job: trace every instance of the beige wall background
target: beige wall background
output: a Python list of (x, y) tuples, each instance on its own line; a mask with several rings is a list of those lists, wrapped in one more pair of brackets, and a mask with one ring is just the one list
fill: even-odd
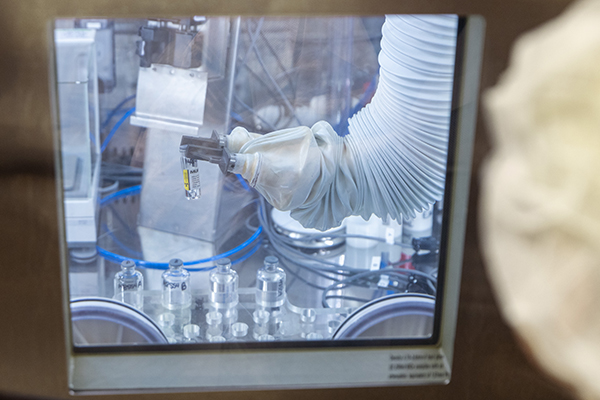
[[(87, 16), (163, 16), (194, 14), (242, 14), (247, 15), (433, 13), (481, 14), (488, 21), (482, 75), (482, 90), (492, 86), (508, 63), (511, 45), (518, 35), (559, 14), (568, 4), (569, 0), (384, 0), (376, 1), (354, 0), (182, 0), (176, 1), (98, 0), (1, 0), (0, 5), (0, 397), (68, 397), (66, 353), (62, 315), (57, 206), (55, 191), (51, 110), (49, 87), (49, 21), (56, 17)], [(322, 399), (339, 398), (362, 399), (537, 399), (544, 400), (572, 398), (567, 388), (560, 387), (541, 374), (527, 358), (514, 335), (502, 321), (485, 273), (479, 248), (477, 226), (478, 170), (489, 148), (484, 121), (480, 114), (477, 131), (460, 303), (452, 383), (447, 386), (221, 393), (136, 395), (135, 398), (228, 399)]]

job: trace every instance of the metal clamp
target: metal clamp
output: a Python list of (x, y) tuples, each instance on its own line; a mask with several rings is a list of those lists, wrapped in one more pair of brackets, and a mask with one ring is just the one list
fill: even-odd
[(202, 138), (191, 136), (182, 136), (180, 144), (180, 149), (185, 157), (196, 160), (207, 161), (214, 164), (218, 164), (223, 174), (231, 173), (235, 165), (235, 155), (231, 154), (226, 147), (226, 137), (220, 135), (215, 131), (213, 131), (210, 139)]

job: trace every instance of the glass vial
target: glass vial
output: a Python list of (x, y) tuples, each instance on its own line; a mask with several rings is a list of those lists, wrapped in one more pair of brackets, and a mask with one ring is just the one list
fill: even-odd
[(231, 263), (228, 258), (224, 258), (217, 261), (217, 265), (215, 270), (211, 271), (209, 276), (210, 282), (210, 299), (214, 308), (227, 310), (235, 307), (238, 303), (239, 296), (238, 293), (238, 281), (239, 281), (237, 272), (231, 268)]
[(183, 145), (180, 149), (180, 157), (183, 174), (184, 182), (184, 186), (187, 200), (191, 200), (198, 199), (201, 194), (200, 175), (198, 165), (198, 160), (192, 159), (185, 156), (185, 151), (188, 147)]
[(169, 269), (162, 274), (163, 286), (162, 299), (162, 303), (164, 307), (170, 310), (174, 310), (187, 308), (191, 306), (190, 279), (190, 274), (187, 270), (183, 268), (183, 262), (179, 259), (172, 259), (169, 263)]
[(280, 307), (285, 304), (286, 295), (285, 291), (286, 285), (286, 273), (279, 267), (278, 258), (274, 256), (267, 256), (264, 261), (264, 267), (258, 270), (257, 273), (255, 298), (257, 305), (265, 308)]
[(141, 273), (135, 269), (136, 266), (134, 262), (130, 260), (126, 260), (121, 263), (121, 270), (115, 274), (114, 281), (114, 298), (119, 301), (129, 304), (134, 307), (141, 310), (143, 306), (143, 297), (142, 293), (143, 287), (143, 277)]

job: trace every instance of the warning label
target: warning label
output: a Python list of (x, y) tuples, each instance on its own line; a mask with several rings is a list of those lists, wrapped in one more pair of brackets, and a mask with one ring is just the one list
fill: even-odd
[(406, 381), (417, 380), (443, 382), (449, 379), (450, 375), (446, 368), (443, 354), (436, 354), (411, 353), (405, 354), (390, 355), (389, 370), (389, 380), (408, 380)]
[(197, 169), (190, 169), (189, 172), (189, 183), (191, 190), (192, 190), (196, 189), (200, 187), (200, 179), (199, 170)]

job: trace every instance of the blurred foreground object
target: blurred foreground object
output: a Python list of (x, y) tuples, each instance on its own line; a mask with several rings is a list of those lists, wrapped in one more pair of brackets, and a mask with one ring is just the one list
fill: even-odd
[(600, 399), (600, 201), (600, 58), (600, 1), (583, 1), (575, 4), (560, 17), (518, 40), (513, 51), (511, 64), (498, 85), (487, 93), (485, 99), (494, 147), (482, 176), (481, 228), (488, 269), (505, 317), (528, 346), (540, 365), (557, 378), (573, 387), (583, 399)]

